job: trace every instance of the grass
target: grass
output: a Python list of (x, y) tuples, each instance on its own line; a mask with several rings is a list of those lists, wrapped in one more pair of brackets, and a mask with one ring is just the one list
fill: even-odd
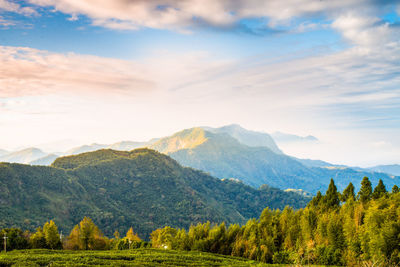
[(46, 250), (25, 250), (13, 251), (5, 253), (0, 253), (0, 267), (17, 266), (110, 266), (283, 266), (281, 265), (269, 265), (242, 258), (227, 256), (216, 254), (200, 252), (191, 252), (155, 249), (134, 249), (136, 250), (112, 251), (70, 251), (62, 250), (58, 251)]

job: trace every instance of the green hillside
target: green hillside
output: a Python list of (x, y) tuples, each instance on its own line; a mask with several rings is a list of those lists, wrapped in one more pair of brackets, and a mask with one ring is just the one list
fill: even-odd
[[(325, 191), (330, 179), (334, 178), (341, 191), (350, 182), (358, 186), (364, 176), (368, 176), (373, 184), (377, 184), (380, 178), (390, 187), (400, 183), (400, 178), (391, 176), (387, 174), (352, 168), (331, 166), (327, 167), (318, 167), (306, 166), (294, 158), (283, 154), (275, 153), (266, 146), (252, 146), (244, 144), (233, 137), (229, 131), (222, 132), (222, 130), (210, 132), (201, 128), (192, 128), (177, 133), (169, 137), (160, 139), (152, 148), (169, 155), (183, 165), (208, 172), (212, 175), (219, 178), (236, 178), (256, 188), (264, 184), (283, 189), (301, 189), (315, 194), (318, 190)], [(251, 139), (252, 135), (241, 132), (241, 140)]]
[(213, 222), (244, 223), (247, 219), (258, 216), (265, 207), (282, 208), (288, 204), (296, 208), (304, 207), (309, 199), (294, 193), (271, 188), (256, 189), (235, 181), (218, 179), (195, 169), (181, 167), (176, 161), (165, 155), (149, 149), (139, 149), (130, 151), (101, 150), (57, 159), (51, 167), (32, 166), (4, 163), (0, 163), (0, 227), (11, 227), (16, 226), (32, 230), (52, 218), (61, 228), (68, 230), (85, 216), (91, 217), (108, 236), (116, 230), (124, 233), (131, 225), (144, 239), (154, 229), (168, 225), (175, 227), (188, 227), (193, 223), (209, 221)]

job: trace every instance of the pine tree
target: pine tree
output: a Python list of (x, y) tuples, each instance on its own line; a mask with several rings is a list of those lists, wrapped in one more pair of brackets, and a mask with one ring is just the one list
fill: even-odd
[(370, 200), (372, 195), (372, 188), (371, 183), (368, 178), (369, 177), (364, 177), (361, 183), (361, 187), (360, 190), (357, 195), (357, 199), (363, 203), (364, 203)]
[(355, 191), (354, 185), (350, 182), (349, 184), (343, 192), (342, 197), (342, 201), (345, 202), (346, 202), (351, 199), (352, 200), (354, 201), (355, 199), (355, 194), (354, 189)]
[(395, 184), (392, 188), (392, 193), (398, 193), (400, 191), (398, 186), (396, 185)]
[(324, 202), (327, 208), (335, 208), (339, 206), (340, 202), (339, 198), (339, 194), (337, 190), (337, 188), (334, 183), (334, 181), (335, 180), (331, 179), (328, 189), (324, 198)]
[(382, 180), (380, 179), (378, 184), (375, 188), (373, 192), (372, 197), (375, 199), (377, 199), (386, 195), (387, 193), (387, 191), (385, 185), (384, 185)]
[(315, 197), (314, 196), (312, 200), (311, 200), (307, 206), (312, 207), (318, 207), (322, 201), (323, 199), (323, 197), (320, 191), (318, 191)]

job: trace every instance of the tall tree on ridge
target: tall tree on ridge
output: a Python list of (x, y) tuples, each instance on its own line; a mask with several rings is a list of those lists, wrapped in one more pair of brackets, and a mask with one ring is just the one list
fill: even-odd
[(372, 196), (372, 188), (370, 180), (369, 181), (368, 177), (364, 177), (361, 183), (361, 187), (360, 190), (357, 195), (357, 199), (363, 203), (364, 203), (370, 200)]
[(336, 186), (333, 179), (331, 179), (328, 189), (324, 198), (324, 202), (327, 208), (334, 208), (339, 207), (340, 203), (339, 194)]
[(380, 179), (378, 184), (374, 189), (372, 196), (375, 199), (377, 199), (386, 195), (387, 193), (387, 191), (385, 185), (384, 185), (382, 180)]

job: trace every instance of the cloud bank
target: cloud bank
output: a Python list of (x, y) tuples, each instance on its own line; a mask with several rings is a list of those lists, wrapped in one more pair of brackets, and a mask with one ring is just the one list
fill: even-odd
[(133, 93), (146, 91), (153, 89), (153, 83), (147, 79), (146, 75), (143, 70), (132, 62), (108, 58), (103, 58), (95, 56), (83, 55), (77, 55), (73, 53), (65, 54), (60, 54), (24, 47), (10, 47), (0, 46), (0, 98), (20, 97), (21, 96), (50, 94), (61, 93), (82, 94), (90, 92), (96, 94), (108, 93), (123, 94), (127, 92)]

